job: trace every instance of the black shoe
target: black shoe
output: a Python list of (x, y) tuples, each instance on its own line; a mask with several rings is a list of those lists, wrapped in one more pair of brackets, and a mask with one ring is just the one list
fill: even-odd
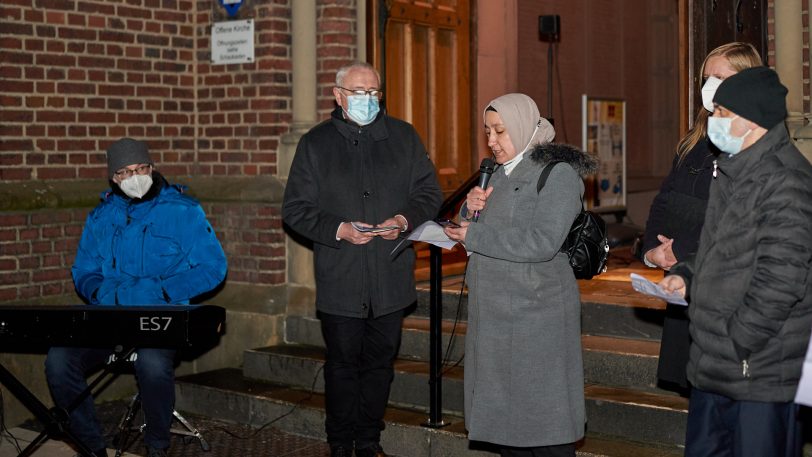
[(331, 457), (352, 457), (352, 450), (340, 445), (339, 446), (335, 446), (331, 447)]
[(383, 450), (379, 443), (372, 444), (373, 445), (359, 449), (357, 447), (355, 450), (355, 457), (390, 457)]
[(148, 446), (147, 449), (147, 457), (167, 457), (167, 450), (165, 449), (161, 449), (153, 448)]

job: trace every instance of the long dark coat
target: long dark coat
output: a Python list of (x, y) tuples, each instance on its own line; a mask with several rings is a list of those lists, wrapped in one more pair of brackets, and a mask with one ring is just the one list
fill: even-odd
[[(490, 182), (494, 189), (478, 221), (469, 226), (465, 240), (466, 248), (472, 252), (467, 271), (469, 290), (469, 316), (466, 340), (465, 387), (465, 419), (470, 439), (510, 446), (533, 447), (575, 442), (583, 436), (585, 419), (584, 390), (580, 327), (580, 296), (578, 287), (566, 255), (559, 252), (570, 227), (580, 209), (584, 185), (579, 175), (594, 171), (596, 164), (590, 156), (568, 146), (546, 144), (538, 147), (506, 176), (501, 167), (496, 169)], [(563, 159), (569, 163), (560, 163), (555, 166), (540, 194), (535, 189), (544, 165), (552, 159)]]
[[(696, 252), (705, 215), (713, 166), (713, 162), (720, 152), (704, 137), (686, 155), (682, 160), (675, 156), (670, 173), (664, 181), (657, 196), (653, 200), (646, 225), (642, 255), (661, 244), (657, 238), (658, 233), (674, 239), (672, 248), (677, 261), (682, 261)], [(688, 384), (686, 372), (690, 345), (689, 322), (686, 306), (668, 304), (664, 319), (657, 373), (658, 379), (687, 388)]]
[(414, 252), (410, 245), (395, 256), (389, 254), (400, 240), (390, 241), (377, 237), (366, 245), (356, 245), (335, 239), (340, 222), (356, 221), (377, 224), (397, 214), (403, 215), (412, 229), (435, 216), (443, 199), (433, 166), (415, 129), (406, 122), (381, 114), (368, 126), (360, 127), (343, 120), (341, 108), (335, 108), (330, 119), (316, 126), (301, 138), (293, 161), (284, 196), (283, 221), (296, 232), (313, 241), (317, 309), (326, 313), (350, 317), (368, 317), (371, 308), (373, 316), (384, 315), (407, 307), (417, 299), (413, 272)]

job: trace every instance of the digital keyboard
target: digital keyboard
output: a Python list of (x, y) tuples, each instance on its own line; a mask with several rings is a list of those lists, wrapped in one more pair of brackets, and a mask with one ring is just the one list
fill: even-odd
[(43, 347), (66, 346), (113, 348), (119, 346), (126, 348), (141, 347), (173, 348), (177, 349), (206, 347), (215, 345), (225, 330), (225, 308), (212, 305), (126, 306), (92, 306), (86, 305), (64, 306), (33, 306), (0, 306), (0, 352), (10, 352), (32, 350)]

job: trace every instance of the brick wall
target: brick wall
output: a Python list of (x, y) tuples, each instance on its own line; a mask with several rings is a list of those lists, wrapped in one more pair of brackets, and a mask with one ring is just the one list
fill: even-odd
[(318, 0), (317, 5), (317, 79), (319, 99), (317, 107), (320, 119), (326, 119), (335, 106), (332, 90), (335, 84), (335, 72), (342, 66), (358, 58), (356, 52), (355, 44), (356, 36), (356, 12), (354, 0)]
[(2, 146), (0, 180), (104, 178), (104, 150), (111, 141), (123, 136), (148, 138), (159, 162), (167, 164), (169, 171), (186, 170), (189, 157), (193, 129), (194, 93), (193, 4), (190, 0), (88, 1), (60, 0), (13, 0), (3, 2), (0, 25), (2, 57), (3, 109), (0, 115)]
[(285, 237), (282, 228), (281, 212), (278, 205), (256, 204), (244, 204), (239, 205), (215, 203), (202, 205), (215, 229), (223, 247), (229, 256), (228, 282), (256, 284), (281, 284), (285, 282)]
[(82, 228), (88, 211), (84, 209), (68, 209), (64, 210), (42, 210), (30, 212), (0, 212), (0, 302), (27, 300), (50, 296), (72, 294), (73, 288), (69, 266), (72, 265)]
[[(105, 148), (123, 135), (147, 140), (160, 171), (168, 177), (246, 177), (275, 175), (280, 137), (288, 132), (291, 119), (291, 0), (250, 0), (240, 9), (240, 18), (255, 20), (255, 62), (249, 64), (211, 65), (209, 35), (212, 22), (222, 20), (223, 13), (215, 0), (2, 0), (0, 10), (0, 185), (25, 186), (29, 183), (66, 182), (77, 179), (102, 180), (106, 179)], [(0, 211), (0, 302), (73, 294), (69, 271), (87, 208), (26, 211)], [(230, 260), (229, 282), (272, 285), (285, 282), (285, 255), (279, 203), (244, 201), (221, 203), (203, 200), (204, 206)], [(333, 105), (331, 90), (335, 69), (355, 58), (355, 0), (317, 0), (319, 117), (326, 118)]]

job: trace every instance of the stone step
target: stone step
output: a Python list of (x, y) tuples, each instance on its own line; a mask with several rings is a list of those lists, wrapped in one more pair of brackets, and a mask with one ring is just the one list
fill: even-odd
[[(586, 382), (614, 386), (626, 386), (648, 391), (656, 391), (656, 381), (657, 358), (659, 351), (659, 342), (592, 335), (584, 335), (582, 339), (585, 376)], [(403, 359), (428, 360), (429, 349), (428, 318), (405, 318), (403, 328), (403, 333), (399, 356)], [(288, 339), (287, 343), (320, 347), (324, 346), (318, 318), (288, 317), (286, 321)], [(464, 365), (464, 351), (467, 326), (466, 322), (458, 322), (455, 329), (453, 322), (444, 321), (442, 325), (443, 331), (443, 353), (447, 361), (447, 365)], [(450, 350), (448, 345), (453, 331), (454, 338)]]
[[(663, 443), (674, 445), (682, 444), (687, 410), (687, 400), (672, 394), (628, 388), (590, 384), (585, 390), (590, 431), (640, 441)], [(298, 388), (323, 392), (323, 379), (321, 372), (324, 362), (324, 352), (323, 348), (294, 345), (282, 345), (246, 351), (244, 356), (243, 375), (247, 378), (288, 385)], [(390, 396), (390, 404), (415, 410), (428, 411), (429, 400), (428, 377), (429, 365), (424, 361), (399, 359), (395, 363), (395, 373)], [(451, 414), (461, 414), (463, 410), (463, 367), (451, 367), (444, 370), (443, 385), (443, 412)], [(590, 341), (595, 347), (594, 351), (607, 350), (610, 345), (607, 341)], [(615, 376), (619, 378), (623, 377), (622, 368)]]
[[(594, 335), (613, 336), (628, 338), (659, 340), (661, 336), (665, 305), (664, 301), (643, 295), (633, 290), (630, 281), (616, 276), (614, 280), (604, 279), (582, 280), (578, 281), (582, 305), (582, 333)], [(467, 292), (462, 286), (462, 277), (454, 277), (443, 280), (441, 303), (443, 320), (454, 320), (457, 315), (461, 321), (467, 321)], [(411, 317), (428, 317), (430, 306), (430, 289), (428, 283), (419, 283), (417, 287), (418, 293), (418, 300)], [(641, 270), (642, 273), (652, 274)]]
[[(176, 409), (229, 421), (259, 427), (272, 425), (284, 431), (325, 440), (323, 429), (324, 413), (324, 397), (319, 393), (244, 378), (239, 369), (231, 368), (180, 377), (176, 380)], [(389, 454), (400, 457), (494, 457), (499, 455), (481, 444), (468, 442), (461, 417), (448, 415), (443, 417), (447, 426), (437, 429), (420, 426), (427, 418), (424, 412), (400, 408), (389, 407), (385, 414), (386, 427), (382, 434), (382, 444)], [(656, 446), (620, 440), (589, 431), (588, 436), (578, 444), (578, 457), (676, 457), (682, 454), (678, 446)]]
[[(413, 318), (408, 317), (404, 320), (403, 331), (399, 355), (403, 358), (420, 359), (425, 360), (429, 359), (429, 352), (430, 344), (428, 331), (429, 327), (429, 319), (420, 317)], [(320, 322), (316, 317), (288, 316), (285, 321), (286, 331), (286, 342), (292, 344), (299, 344), (313, 346), (324, 347), (324, 342), (321, 332)], [(443, 333), (443, 353), (445, 354), (453, 331), (454, 341), (448, 353), (448, 361), (458, 361), (464, 356), (464, 336), (467, 326), (465, 321), (457, 322), (456, 330), (452, 321), (442, 321)]]

